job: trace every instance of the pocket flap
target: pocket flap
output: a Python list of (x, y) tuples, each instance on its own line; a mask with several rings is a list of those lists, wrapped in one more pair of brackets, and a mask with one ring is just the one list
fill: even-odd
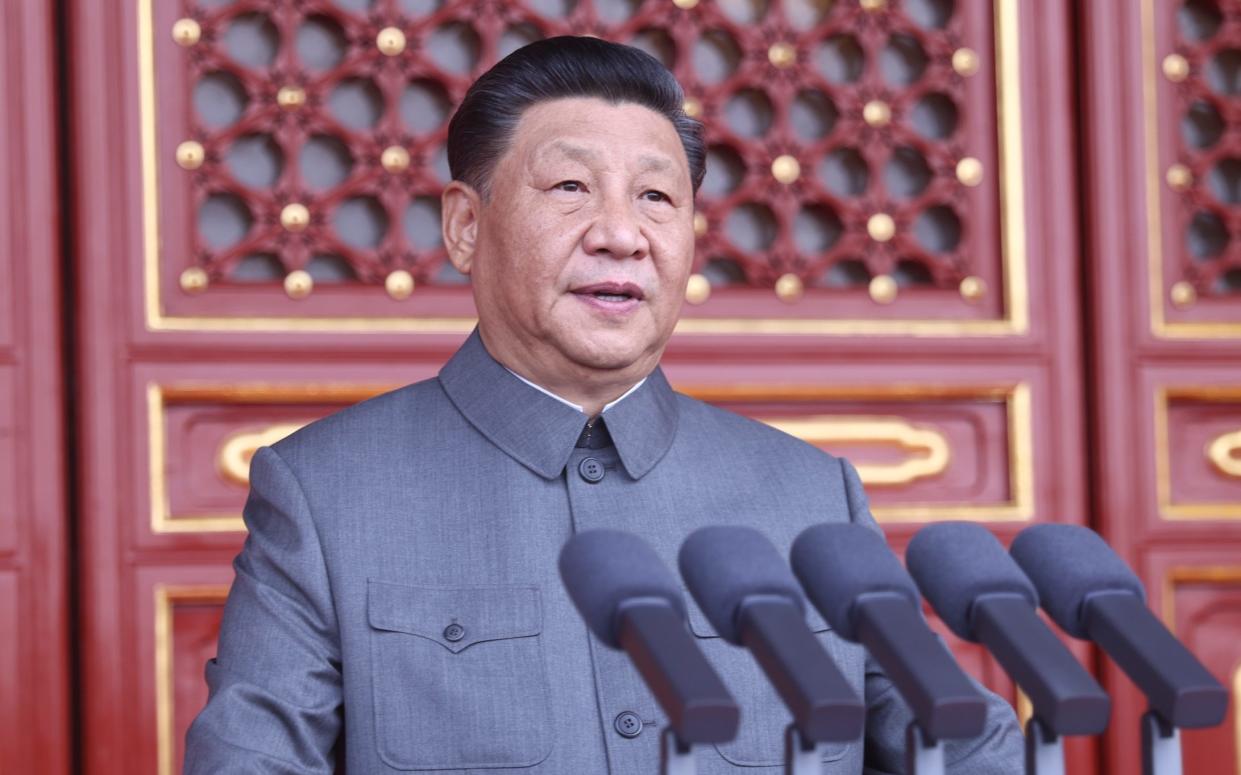
[(538, 635), (541, 631), (542, 619), (539, 589), (534, 586), (413, 586), (368, 579), (367, 613), (370, 625), (376, 629), (410, 634), (432, 640), (455, 654), (479, 642)]
[[(690, 630), (698, 637), (719, 637), (719, 634), (689, 594), (685, 591), (685, 597), (689, 615)], [(830, 626), (813, 606), (806, 602), (806, 620), (812, 631), (818, 633), (830, 630)]]

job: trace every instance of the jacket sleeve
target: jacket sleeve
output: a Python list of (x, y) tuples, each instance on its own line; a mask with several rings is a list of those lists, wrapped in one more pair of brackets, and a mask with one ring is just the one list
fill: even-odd
[(333, 771), (335, 746), (342, 727), (342, 691), (338, 628), (320, 542), (305, 496), (295, 474), (274, 449), (264, 446), (253, 455), (250, 474), (251, 489), (243, 514), (249, 534), (234, 563), (235, 577), (225, 607), (216, 657), (206, 664), (209, 700), (187, 733), (184, 773), (327, 773)]
[[(945, 765), (953, 775), (988, 775), (1001, 772), (1021, 772), (1024, 766), (1024, 740), (1013, 709), (1007, 702), (970, 677), (971, 681), (987, 699), (987, 721), (982, 736), (973, 739), (945, 741)], [(867, 655), (865, 672), (865, 700), (867, 711), (864, 763), (864, 775), (890, 775), (904, 772), (906, 730), (913, 718), (912, 713), (880, 666)], [(882, 532), (870, 512), (868, 500), (856, 470), (848, 461), (840, 458), (852, 521)]]

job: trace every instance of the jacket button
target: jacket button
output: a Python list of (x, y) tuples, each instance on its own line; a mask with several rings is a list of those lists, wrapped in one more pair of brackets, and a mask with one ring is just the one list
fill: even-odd
[(624, 711), (617, 715), (614, 721), (614, 727), (621, 736), (627, 738), (634, 738), (641, 734), (643, 727), (643, 723), (639, 716), (635, 713), (630, 711)]
[(590, 483), (596, 483), (602, 480), (605, 475), (605, 468), (599, 460), (589, 457), (581, 461), (578, 468), (580, 476), (586, 481)]
[(444, 629), (443, 634), (444, 639), (450, 642), (459, 642), (465, 635), (465, 629), (459, 624), (454, 623), (449, 625)]

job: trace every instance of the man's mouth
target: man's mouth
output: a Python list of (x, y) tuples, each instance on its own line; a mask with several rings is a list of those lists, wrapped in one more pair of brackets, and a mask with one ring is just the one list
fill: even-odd
[(632, 301), (641, 301), (644, 295), (640, 287), (632, 283), (618, 283), (608, 282), (594, 284), (577, 288), (571, 291), (577, 295), (590, 297), (604, 302), (617, 303)]

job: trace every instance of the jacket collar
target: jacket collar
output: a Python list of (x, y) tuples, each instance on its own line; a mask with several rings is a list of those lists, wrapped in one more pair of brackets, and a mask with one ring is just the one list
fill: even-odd
[[(477, 430), (508, 455), (546, 479), (558, 478), (568, 462), (588, 416), (524, 383), (488, 354), (476, 329), (439, 373), (439, 381), (452, 403)], [(678, 417), (676, 396), (658, 367), (639, 388), (601, 415), (627, 473), (636, 480), (648, 473), (669, 449), (676, 434)]]

